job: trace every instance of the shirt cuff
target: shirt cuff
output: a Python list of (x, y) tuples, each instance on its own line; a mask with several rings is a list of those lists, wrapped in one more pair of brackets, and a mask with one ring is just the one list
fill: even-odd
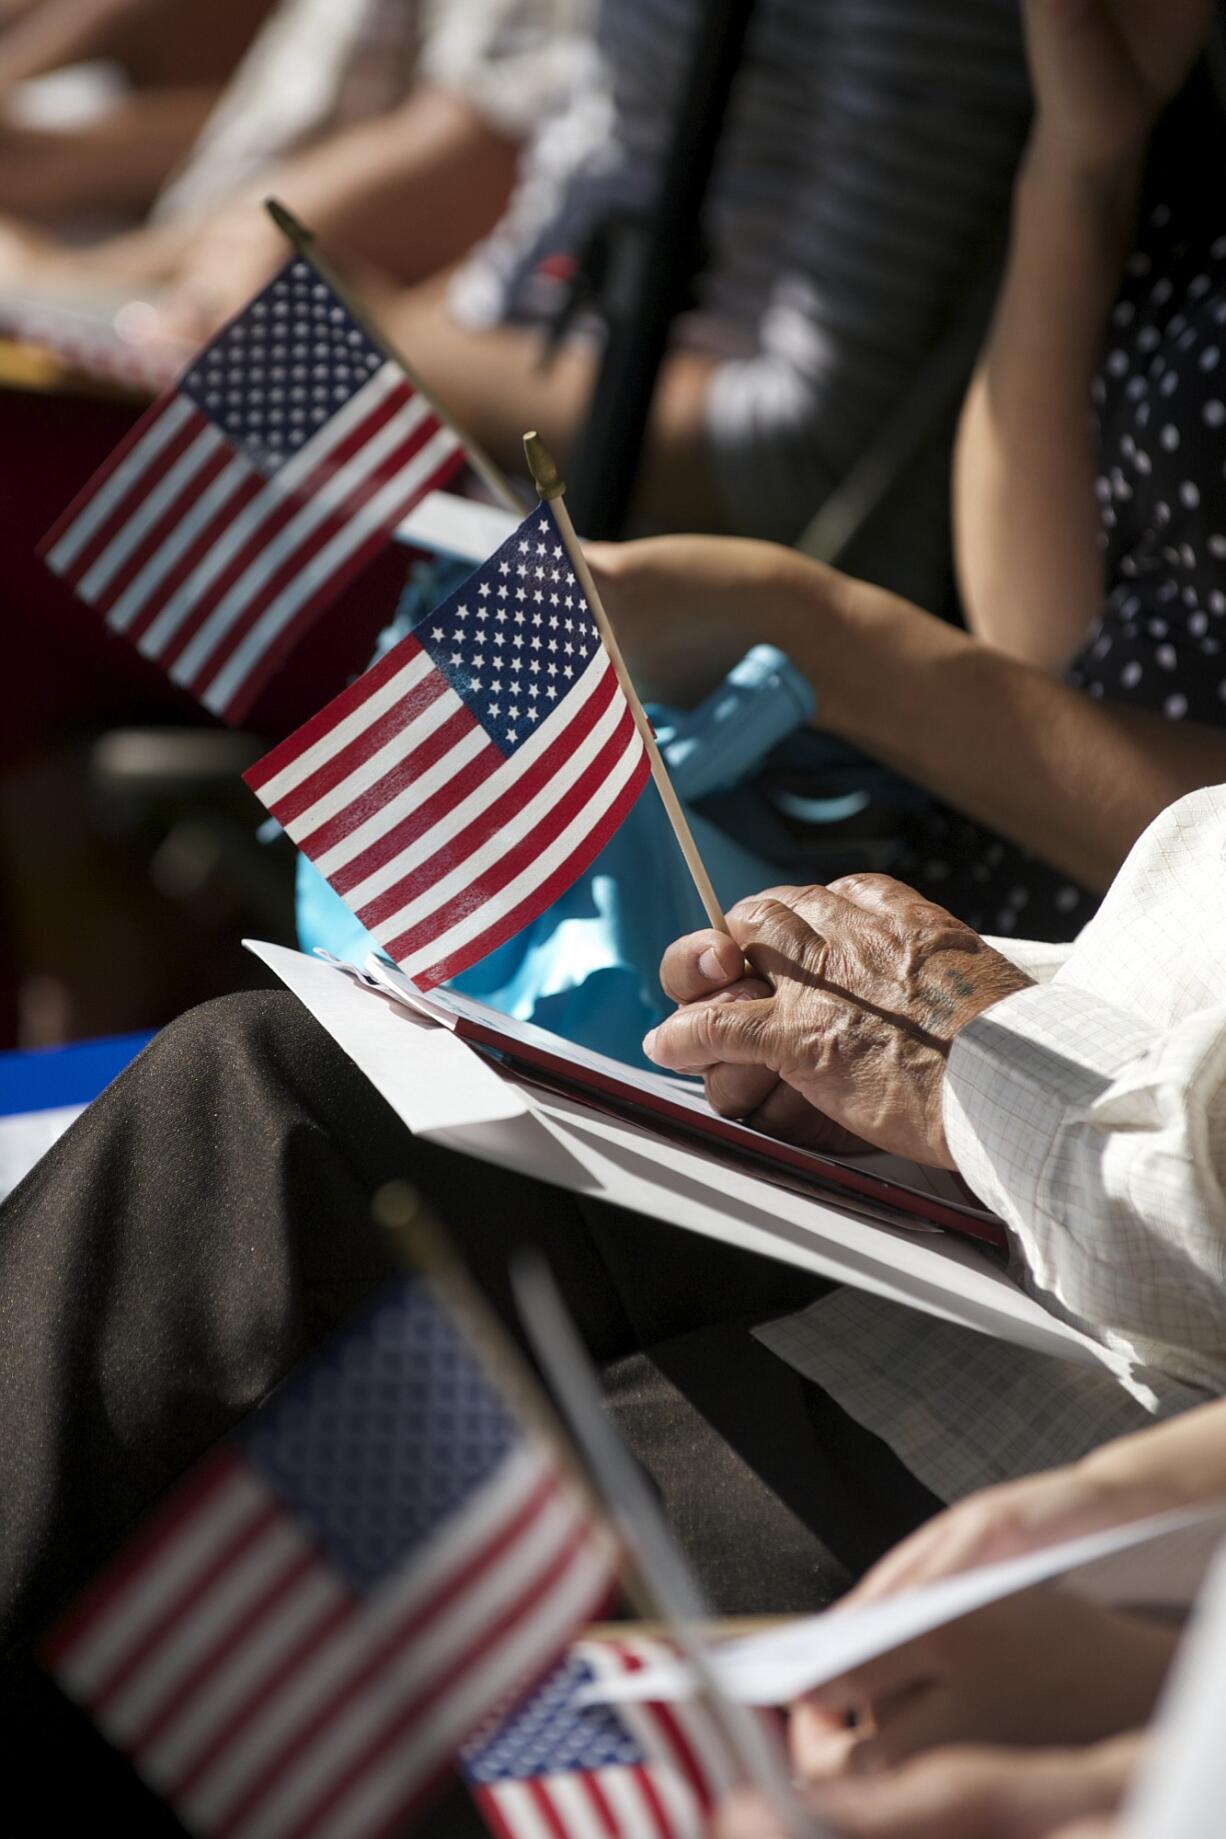
[(1032, 986), (991, 1007), (961, 1031), (953, 1043), (944, 1081), (943, 1118), (947, 1143), (959, 1171), (981, 1200), (1014, 1228), (1036, 1217), (1044, 1171), (1063, 1127), (1072, 1117), (1083, 1117), (1125, 1068), (1154, 1044), (1155, 1032), (1133, 1015), (1083, 990), (1058, 982)]

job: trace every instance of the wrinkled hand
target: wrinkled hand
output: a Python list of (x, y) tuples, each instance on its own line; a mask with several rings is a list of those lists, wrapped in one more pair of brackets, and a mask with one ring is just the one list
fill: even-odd
[[(727, 916), (735, 952), (746, 959), (755, 980), (746, 985), (726, 939), (706, 931), (671, 946), (661, 969), (665, 990), (683, 1006), (648, 1036), (644, 1051), (670, 1071), (703, 1073), (712, 1108), (781, 1135), (821, 1144), (826, 1124), (882, 1149), (934, 1166), (952, 1166), (942, 1116), (944, 1073), (951, 1043), (968, 1021), (1032, 981), (947, 911), (885, 875), (847, 876), (825, 888), (778, 887), (737, 905)], [(720, 990), (720, 1000), (701, 1000), (703, 980)]]
[[(906, 1765), (888, 1775), (851, 1780), (809, 1792), (806, 1797), (814, 1812), (846, 1839), (1004, 1839), (1106, 1839), (1140, 1757), (1142, 1738), (1131, 1736), (1085, 1750), (1022, 1751), (984, 1747), (946, 1748)], [(739, 1796), (721, 1810), (715, 1839), (783, 1839), (765, 1806), (752, 1796)]]
[(1086, 174), (1107, 173), (1139, 152), (1162, 109), (1178, 90), (1208, 36), (1214, 9), (1213, 0), (1026, 0), (1024, 11), (1029, 61), (1035, 90), (1038, 142), (1067, 169)]

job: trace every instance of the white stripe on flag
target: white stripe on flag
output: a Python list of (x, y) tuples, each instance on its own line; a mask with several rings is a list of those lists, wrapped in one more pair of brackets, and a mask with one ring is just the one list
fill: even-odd
[[(207, 661), (217, 644), (284, 563), (289, 562), (327, 517), (341, 509), (352, 492), (413, 433), (431, 410), (423, 398), (415, 397), (401, 407), (302, 503), (288, 524), (261, 547), (234, 584), (225, 593), (175, 662), (170, 675), (178, 682), (188, 681)], [(279, 477), (273, 486), (282, 502), (285, 497)]]
[[(367, 793), (381, 778), (409, 756), (466, 706), (446, 681), (432, 701), (402, 729), (329, 792), (322, 795), (313, 805), (285, 826), (294, 841), (311, 836), (320, 826), (331, 822)], [(385, 832), (390, 821), (384, 814), (403, 800), (400, 795), (357, 827), (364, 832), (373, 828), (375, 838)], [(411, 808), (420, 807), (426, 795), (422, 777), (413, 780)], [(449, 749), (430, 771), (447, 768), (443, 778), (449, 778), (458, 768), (450, 764), (454, 749)], [(329, 861), (339, 850), (352, 855), (347, 838), (327, 853)], [(479, 747), (487, 742), (479, 725), (474, 733), (470, 730), (465, 740), (476, 739)]]
[(417, 1562), (396, 1577), (395, 1584), (381, 1595), (379, 1617), (362, 1616), (336, 1630), (303, 1664), (290, 1683), (256, 1710), (242, 1734), (227, 1747), (184, 1804), (190, 1822), (209, 1824), (220, 1821), (284, 1743), (330, 1700), (362, 1663), (371, 1646), (383, 1637), (390, 1622), (440, 1591), (449, 1575), (464, 1568), (499, 1526), (514, 1516), (541, 1484), (551, 1465), (542, 1446), (526, 1445), (516, 1449), (484, 1492), (479, 1512), (462, 1515), (458, 1525), (448, 1518)]
[[(377, 934), (381, 940), (398, 937), (476, 883), (553, 813), (609, 740), (627, 712), (624, 697), (615, 694), (585, 737), (531, 798), (521, 804), (478, 849), (465, 853), (450, 872), (439, 877), (414, 898), (378, 925)], [(405, 851), (402, 860), (406, 871), (430, 859), (436, 848), (442, 848), (460, 829), (455, 812)], [(480, 805), (485, 809), (502, 786), (501, 777), (485, 784)], [(636, 733), (626, 745), (631, 766), (642, 745)], [(613, 666), (602, 652), (599, 656), (609, 674)], [(358, 907), (351, 893), (348, 904)], [(580, 813), (589, 829), (592, 822)], [(542, 878), (532, 869), (534, 880)]]
[[(560, 1562), (568, 1542), (586, 1517), (572, 1492), (552, 1497), (484, 1574), (377, 1671), (369, 1695), (362, 1691), (336, 1708), (327, 1723), (238, 1826), (238, 1832), (271, 1839), (293, 1827), (347, 1771), (388, 1718), (427, 1695), (466, 1653), (480, 1645), (492, 1622), (539, 1578), (548, 1575)], [(465, 1687), (448, 1688), (396, 1747), (395, 1765), (427, 1770), (440, 1759), (435, 1729), (441, 1712)], [(493, 1656), (483, 1653), (476, 1684), (483, 1704), (487, 1704)], [(370, 1604), (375, 1640), (383, 1637), (394, 1619)], [(335, 1809), (327, 1822), (330, 1835), (340, 1832)]]
[[(463, 758), (454, 761), (457, 748), (321, 855), (316, 864), (326, 877), (357, 857), (414, 810), (422, 808), (429, 797), (485, 745), (494, 746), (479, 726), (476, 746), (462, 744)], [(460, 831), (488, 804), (491, 793), (488, 781), (479, 786), (396, 857), (373, 871), (345, 896), (354, 911), (366, 905)], [(572, 688), (524, 744), (497, 769), (498, 792), (504, 792), (521, 779), (574, 720), (605, 677), (608, 660), (603, 648), (595, 653)], [(313, 816), (308, 828), (305, 814), (299, 835), (307, 835), (317, 826)]]
[(257, 1689), (307, 1633), (348, 1598), (333, 1573), (317, 1565), (305, 1573), (273, 1612), (261, 1618), (257, 1628), (244, 1638), (218, 1666), (208, 1672), (172, 1720), (140, 1756), (141, 1771), (154, 1786), (164, 1790), (177, 1779), (210, 1742), (238, 1704)]
[[(406, 461), (397, 474), (346, 519), (343, 527), (300, 570), (240, 642), (208, 688), (202, 700), (214, 711), (224, 709), (257, 661), (316, 590), (332, 577), (367, 539), (382, 528), (393, 526), (418, 489), (433, 476), (455, 445), (449, 429), (441, 428), (420, 450)], [(404, 413), (405, 417), (422, 401), (419, 397)], [(375, 441), (368, 450), (373, 470)]]
[(115, 1695), (103, 1699), (102, 1717), (109, 1735), (123, 1746), (138, 1733), (164, 1698), (168, 1697), (212, 1645), (250, 1614), (289, 1566), (307, 1554), (307, 1545), (292, 1521), (283, 1517), (269, 1524), (246, 1552), (203, 1590), (197, 1599), (161, 1633), (160, 1639)]
[[(625, 750), (600, 788), (540, 856), (503, 888), (400, 963), (409, 978), (452, 956), (458, 949), (490, 928), (500, 916), (509, 913), (549, 878), (599, 824), (605, 813), (617, 800), (640, 762), (643, 743), (636, 730), (630, 737)], [(397, 935), (393, 921), (373, 929), (382, 944)]]
[[(547, 1792), (561, 1816), (568, 1839), (609, 1839), (607, 1828), (583, 1782), (583, 1772), (564, 1773), (559, 1772), (550, 1779)], [(618, 1839), (633, 1839), (633, 1835), (623, 1835)]]
[[(453, 1756), (491, 1707), (555, 1657), (577, 1624), (592, 1613), (610, 1578), (609, 1552), (600, 1540), (588, 1539), (553, 1580), (548, 1598), (528, 1619), (519, 1621), (510, 1635), (471, 1668), (463, 1687), (440, 1700), (431, 1719), (398, 1744), (390, 1745), (372, 1766), (363, 1770), (346, 1795), (328, 1814), (327, 1839), (371, 1839), (384, 1832), (397, 1807), (418, 1791), (441, 1762)], [(283, 1826), (261, 1831), (261, 1839), (282, 1839)]]
[(256, 536), (261, 525), (288, 500), (298, 497), (307, 481), (335, 447), (343, 443), (389, 394), (402, 385), (404, 379), (397, 367), (389, 362), (325, 425), (321, 433), (306, 445), (269, 480), (266, 488), (235, 517), (191, 574), (169, 599), (140, 641), (140, 649), (148, 656), (157, 657), (217, 579)]
[(165, 447), (197, 411), (188, 397), (176, 396), (169, 401), (141, 438), (94, 494), (48, 554), (46, 560), (54, 572), (64, 573)]
[(114, 537), (81, 578), (75, 591), (84, 599), (94, 604), (129, 557), (136, 551), (147, 534), (179, 495), (192, 477), (226, 444), (219, 430), (210, 424), (205, 426), (150, 492), (143, 496)]
[(125, 631), (189, 548), (231, 497), (257, 475), (254, 468), (240, 455), (236, 455), (170, 532), (107, 613), (108, 623), (117, 631)]
[[(704, 1700), (672, 1703), (669, 1708), (674, 1721), (687, 1739), (715, 1793), (722, 1796), (737, 1786), (738, 1776), (727, 1747)], [(623, 1646), (648, 1666), (672, 1662), (676, 1657), (672, 1649), (662, 1643), (631, 1636), (624, 1641)], [(651, 1728), (658, 1729), (658, 1721)]]
[(597, 1772), (597, 1778), (613, 1814), (620, 1839), (673, 1839), (671, 1828), (665, 1828), (640, 1780), (638, 1771), (633, 1768), (611, 1766)]
[(380, 687), (370, 692), (353, 711), (292, 759), (260, 788), (260, 799), (272, 810), (339, 752), (357, 740), (435, 669), (429, 654), (421, 652), (411, 658)]
[(557, 1839), (556, 1828), (548, 1821), (538, 1805), (530, 1787), (522, 1781), (509, 1780), (491, 1785), (485, 1790), (494, 1800), (515, 1839)]
[(149, 1629), (215, 1555), (218, 1545), (266, 1508), (269, 1496), (248, 1473), (238, 1470), (196, 1508), (190, 1520), (171, 1535), (151, 1563), (142, 1566), (116, 1594), (97, 1623), (88, 1627), (55, 1663), (55, 1671), (75, 1696), (89, 1701), (112, 1672), (142, 1640)]

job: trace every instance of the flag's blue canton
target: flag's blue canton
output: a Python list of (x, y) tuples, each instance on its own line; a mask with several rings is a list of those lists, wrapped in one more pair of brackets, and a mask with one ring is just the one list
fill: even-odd
[(512, 756), (577, 680), (602, 641), (573, 570), (557, 525), (547, 506), (540, 504), (519, 528), (453, 596), (419, 622), (413, 633), (504, 755)]
[(461, 1753), (461, 1767), (466, 1781), (475, 1786), (492, 1786), (500, 1781), (526, 1779), (543, 1774), (645, 1764), (648, 1759), (611, 1706), (574, 1706), (574, 1695), (594, 1677), (591, 1667), (574, 1653), (544, 1683), (519, 1712), (490, 1725)]
[(427, 1283), (418, 1281), (398, 1285), (357, 1321), (270, 1405), (243, 1439), (249, 1458), (310, 1529), (356, 1589), (373, 1586), (463, 1504), (468, 1495), (499, 1467), (519, 1439), (519, 1432), (451, 1318)]
[(300, 257), (292, 259), (256, 299), (202, 351), (179, 387), (265, 475), (271, 475), (359, 391), (386, 360), (309, 262)]

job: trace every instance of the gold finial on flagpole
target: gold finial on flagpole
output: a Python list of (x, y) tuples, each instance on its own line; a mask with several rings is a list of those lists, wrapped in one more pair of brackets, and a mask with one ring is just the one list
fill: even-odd
[(277, 198), (268, 196), (262, 202), (267, 215), (296, 251), (307, 256), (320, 275), (375, 344), (400, 367), (418, 393), (428, 400), (441, 421), (450, 429), (460, 443), (473, 470), (484, 482), (497, 502), (517, 516), (522, 516), (524, 507), (505, 476), (490, 457), (455, 421), (399, 350), (373, 322), (332, 268), (317, 251), (315, 235)]
[(717, 896), (664, 763), (652, 729), (631, 678), (564, 501), (565, 486), (552, 456), (535, 430), (523, 436), (525, 459), (540, 499), (549, 501), (579, 582), (599, 630), (648, 755), (652, 776), (709, 922), (714, 929), (725, 932), (729, 930)]

